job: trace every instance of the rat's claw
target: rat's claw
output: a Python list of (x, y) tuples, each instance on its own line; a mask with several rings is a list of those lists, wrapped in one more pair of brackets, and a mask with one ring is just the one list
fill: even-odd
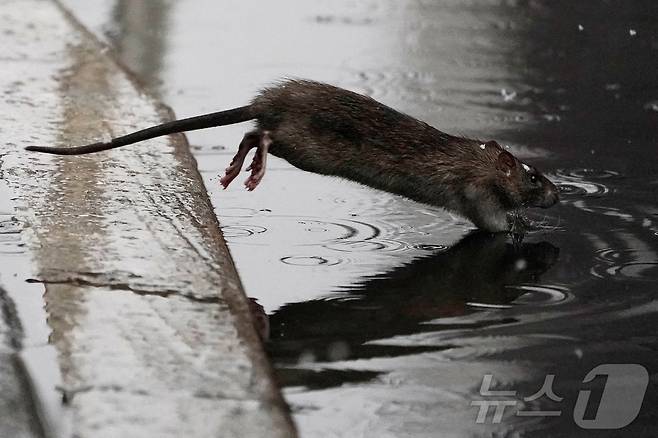
[(269, 147), (271, 145), (272, 141), (268, 131), (263, 131), (260, 141), (251, 164), (246, 170), (251, 171), (251, 175), (247, 179), (244, 184), (249, 191), (253, 191), (261, 181), (265, 173), (267, 156)]
[[(241, 170), (242, 162), (238, 163), (240, 164), (236, 163), (226, 168), (225, 174), (219, 181), (225, 190), (230, 183), (234, 180)], [(240, 154), (240, 152), (237, 153)]]
[(245, 187), (250, 191), (254, 190), (258, 185), (262, 179), (265, 173), (265, 167), (259, 164), (252, 164), (250, 167), (252, 173), (244, 182)]
[(240, 144), (238, 151), (232, 160), (230, 164), (225, 170), (225, 174), (219, 181), (225, 190), (233, 180), (238, 176), (243, 165), (247, 154), (250, 149), (257, 146), (261, 137), (262, 136), (255, 132), (248, 132), (243, 138)]

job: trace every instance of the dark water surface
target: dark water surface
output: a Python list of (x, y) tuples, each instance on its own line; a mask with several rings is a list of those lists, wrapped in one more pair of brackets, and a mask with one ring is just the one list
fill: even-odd
[[(543, 226), (516, 248), (506, 237), (473, 233), (469, 224), (444, 212), (345, 181), (304, 173), (273, 157), (263, 184), (251, 194), (237, 184), (223, 193), (217, 181), (248, 126), (233, 126), (188, 135), (248, 293), (266, 307), (272, 334), (268, 346), (303, 437), (567, 436), (656, 436), (658, 432), (658, 335), (658, 164), (658, 3), (651, 1), (326, 1), (236, 2), (209, 0), (159, 1), (67, 1), (68, 5), (117, 49), (122, 59), (182, 117), (242, 105), (261, 87), (282, 76), (308, 77), (362, 92), (446, 131), (499, 141), (542, 170), (561, 187), (562, 204), (530, 215)], [(649, 372), (649, 385), (637, 419), (621, 430), (586, 430), (575, 424), (573, 412), (580, 389), (593, 391), (585, 418), (594, 419), (606, 379), (583, 383), (584, 376), (598, 364), (641, 364)], [(516, 394), (492, 398), (518, 404), (505, 410), (501, 423), (476, 424), (482, 379), (492, 374), (494, 390), (515, 390)], [(555, 375), (552, 387), (561, 402), (545, 397), (523, 401), (541, 388), (547, 374)], [(527, 416), (518, 411), (559, 410), (559, 416)], [(621, 391), (615, 399), (617, 413), (632, 402)], [(635, 388), (629, 379), (620, 386)]]

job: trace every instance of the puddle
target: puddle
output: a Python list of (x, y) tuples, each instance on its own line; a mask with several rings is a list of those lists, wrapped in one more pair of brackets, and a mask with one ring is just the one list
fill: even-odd
[[(310, 77), (362, 92), (449, 132), (496, 140), (539, 168), (560, 186), (561, 205), (528, 213), (540, 225), (518, 248), (504, 240), (469, 234), (470, 224), (441, 211), (347, 182), (302, 172), (273, 157), (262, 185), (251, 194), (236, 186), (221, 191), (217, 181), (247, 127), (239, 125), (192, 133), (188, 136), (247, 292), (258, 299), (268, 314), (271, 334), (267, 345), (302, 437), (435, 436), (438, 429), (445, 436), (580, 436), (570, 411), (584, 374), (600, 363), (639, 363), (656, 368), (655, 287), (658, 275), (656, 140), (655, 99), (646, 93), (656, 88), (656, 46), (658, 13), (649, 0), (642, 0), (636, 7), (578, 2), (567, 8), (548, 2), (486, 1), (462, 2), (382, 1), (316, 3), (296, 0), (267, 4), (253, 0), (230, 4), (208, 0), (182, 0), (169, 8), (168, 21), (155, 23), (143, 32), (121, 35), (122, 23), (79, 0), (67, 0), (99, 34), (113, 44), (124, 61), (151, 80), (157, 93), (182, 117), (242, 105), (261, 87), (282, 76)], [(500, 424), (477, 425), (471, 403), (486, 373), (493, 373), (499, 382), (530, 396), (540, 387), (547, 372), (556, 375), (556, 392), (565, 397), (564, 416), (544, 421), (506, 415)], [(655, 436), (656, 385), (654, 381), (632, 431), (635, 436)], [(209, 40), (222, 41), (210, 57), (205, 52)], [(149, 48), (149, 57), (134, 58), (134, 48)], [(550, 408), (546, 400), (538, 400), (535, 409)]]

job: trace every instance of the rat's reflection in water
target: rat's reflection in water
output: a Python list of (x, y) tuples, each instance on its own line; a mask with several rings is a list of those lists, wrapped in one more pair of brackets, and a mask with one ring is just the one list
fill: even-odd
[(268, 346), (270, 354), (280, 370), (284, 385), (300, 378), (299, 372), (291, 374), (282, 368), (287, 364), (298, 364), (301, 358), (324, 361), (401, 355), (440, 349), (439, 347), (411, 346), (362, 345), (368, 341), (400, 335), (439, 330), (438, 326), (431, 324), (420, 324), (434, 319), (464, 315), (476, 311), (469, 303), (504, 304), (511, 302), (523, 293), (522, 289), (509, 286), (534, 283), (557, 261), (559, 249), (547, 242), (512, 244), (505, 235), (476, 232), (468, 235), (448, 250), (417, 260), (386, 273), (366, 280), (349, 288), (343, 297), (313, 300), (285, 305), (270, 316), (271, 336)]

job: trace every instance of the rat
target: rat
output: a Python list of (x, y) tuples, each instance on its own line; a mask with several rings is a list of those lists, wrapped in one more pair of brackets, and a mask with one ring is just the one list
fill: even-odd
[(75, 147), (28, 146), (27, 150), (64, 155), (88, 154), (115, 148), (164, 135), (239, 123), (255, 119), (258, 127), (244, 135), (237, 151), (220, 182), (225, 189), (238, 176), (251, 149), (255, 149), (253, 160), (246, 170), (251, 172), (244, 184), (250, 192), (259, 185), (265, 173), (268, 152), (303, 170), (349, 179), (368, 186), (406, 197), (419, 202), (441, 207), (467, 218), (479, 228), (492, 232), (510, 231), (514, 224), (511, 214), (524, 207), (549, 208), (558, 201), (558, 191), (555, 185), (536, 168), (521, 161), (494, 141), (483, 141), (450, 135), (410, 116), (397, 111), (367, 96), (315, 81), (288, 79), (263, 90), (246, 106), (170, 122), (148, 128), (104, 142)]

